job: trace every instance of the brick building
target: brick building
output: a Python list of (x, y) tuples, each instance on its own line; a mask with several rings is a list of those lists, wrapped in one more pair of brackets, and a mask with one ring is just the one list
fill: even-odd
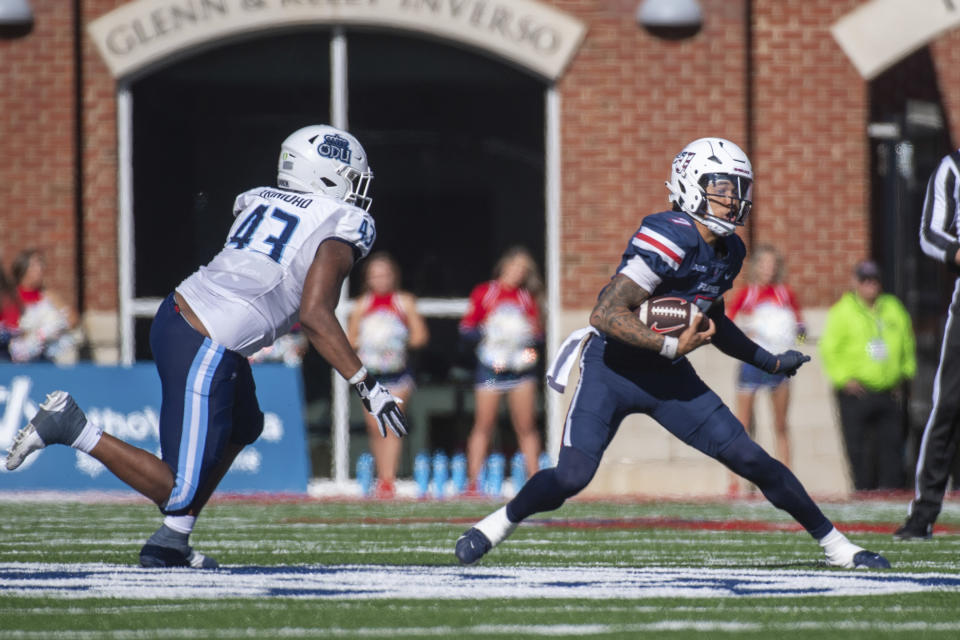
[[(749, 151), (756, 172), (755, 209), (744, 239), (778, 245), (787, 257), (791, 281), (816, 330), (818, 315), (846, 288), (852, 263), (870, 254), (884, 266), (886, 288), (900, 294), (914, 314), (926, 376), (931, 376), (943, 306), (943, 275), (916, 254), (916, 220), (925, 177), (941, 154), (957, 144), (960, 102), (960, 30), (944, 33), (867, 82), (830, 34), (836, 21), (864, 4), (861, 0), (702, 0), (703, 26), (688, 38), (661, 38), (636, 24), (637, 0), (390, 0), (31, 0), (35, 21), (29, 33), (0, 40), (0, 196), (6, 204), (0, 250), (5, 266), (24, 247), (41, 247), (50, 267), (49, 285), (77, 303), (96, 361), (112, 362), (150, 356), (143, 345), (151, 304), (220, 246), (231, 194), (272, 180), (276, 144), (294, 127), (320, 120), (347, 123), (367, 147), (377, 174), (374, 209), (385, 248), (403, 255), (403, 239), (425, 241), (403, 265), (413, 291), (439, 302), (464, 296), (506, 246), (520, 242), (532, 247), (547, 271), (552, 345), (570, 328), (580, 326), (641, 216), (667, 207), (664, 182), (673, 155), (688, 141), (707, 134), (731, 138)], [(569, 57), (538, 63), (523, 53), (554, 53), (562, 39)], [(810, 380), (810, 399), (829, 406), (823, 379)], [(721, 392), (729, 371), (704, 355)], [(449, 250), (422, 250), (431, 229)], [(113, 18), (112, 31), (97, 34), (92, 23)], [(138, 46), (139, 62), (120, 60)], [(451, 256), (462, 258), (457, 269), (445, 268)], [(261, 12), (240, 24), (240, 13)]]

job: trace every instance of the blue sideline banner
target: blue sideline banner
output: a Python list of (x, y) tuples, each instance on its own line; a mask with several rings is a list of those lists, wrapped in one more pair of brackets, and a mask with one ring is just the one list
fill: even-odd
[[(159, 456), (158, 422), (161, 393), (159, 378), (152, 362), (127, 367), (86, 364), (64, 367), (48, 364), (1, 364), (0, 372), (0, 459), (4, 459), (16, 433), (34, 414), (48, 392), (58, 389), (69, 391), (91, 421), (108, 433)], [(306, 492), (309, 473), (302, 405), (300, 369), (278, 364), (256, 364), (253, 369), (259, 403), (265, 415), (265, 428), (260, 438), (241, 452), (219, 486), (218, 492)], [(129, 488), (92, 457), (68, 447), (54, 446), (31, 455), (19, 469), (10, 473), (0, 463), (0, 490), (25, 489), (61, 490), (117, 490)]]

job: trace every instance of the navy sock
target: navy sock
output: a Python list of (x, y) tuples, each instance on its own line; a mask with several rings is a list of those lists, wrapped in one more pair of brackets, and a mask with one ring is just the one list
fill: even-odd
[(598, 466), (598, 462), (573, 447), (562, 447), (557, 466), (549, 469), (543, 469), (530, 478), (517, 495), (507, 505), (507, 517), (512, 522), (519, 522), (535, 513), (554, 510), (560, 507), (566, 499), (580, 492), (591, 480)]
[(772, 504), (790, 514), (817, 540), (828, 534), (834, 526), (809, 496), (796, 476), (784, 465), (769, 455), (744, 432), (718, 454), (717, 458), (734, 472), (755, 484)]

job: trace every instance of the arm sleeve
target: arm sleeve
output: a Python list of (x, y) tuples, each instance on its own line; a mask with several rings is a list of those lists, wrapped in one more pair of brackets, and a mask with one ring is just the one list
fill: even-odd
[(777, 357), (758, 345), (747, 336), (723, 311), (723, 304), (719, 304), (708, 315), (714, 320), (717, 330), (711, 341), (719, 350), (727, 355), (772, 373), (777, 367)]
[(930, 257), (946, 264), (959, 273), (960, 269), (953, 260), (960, 246), (957, 236), (957, 226), (960, 215), (958, 200), (960, 154), (959, 150), (943, 158), (938, 168), (931, 176), (928, 182), (923, 208), (920, 227), (920, 245), (924, 253)]
[(633, 281), (639, 286), (649, 293), (652, 293), (662, 281), (662, 278), (654, 272), (641, 256), (635, 255), (630, 258), (619, 272)]

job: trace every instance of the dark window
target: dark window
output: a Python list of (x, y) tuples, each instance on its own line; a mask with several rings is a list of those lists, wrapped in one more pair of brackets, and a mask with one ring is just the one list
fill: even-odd
[[(133, 84), (133, 154), (136, 270), (133, 290), (136, 297), (164, 297), (199, 265), (208, 262), (223, 245), (231, 223), (234, 197), (248, 188), (275, 184), (279, 144), (295, 128), (329, 120), (329, 35), (325, 30), (265, 37), (220, 47), (172, 64)], [(141, 340), (137, 341), (137, 357), (149, 357)]]
[[(467, 298), (473, 286), (490, 278), (494, 263), (509, 246), (527, 246), (543, 271), (545, 250), (544, 140), (545, 86), (541, 80), (481, 54), (427, 40), (382, 32), (348, 30), (348, 126), (366, 148), (375, 176), (371, 191), (378, 235), (374, 250), (390, 251), (402, 266), (404, 288), (421, 297)], [(209, 50), (164, 68), (132, 84), (134, 124), (135, 297), (164, 297), (199, 265), (208, 262), (224, 244), (236, 194), (255, 186), (275, 184), (277, 156), (281, 139), (300, 126), (330, 121), (329, 31), (310, 30), (256, 38)], [(410, 405), (412, 428), (399, 472), (408, 476), (414, 454), (420, 449), (461, 448), (472, 419), (472, 375), (456, 363), (458, 318), (430, 318), (431, 342), (415, 359), (419, 387)], [(313, 352), (302, 364), (314, 475), (329, 475), (330, 427), (330, 370)], [(366, 445), (359, 404), (351, 412), (351, 462)], [(149, 360), (149, 318), (136, 322), (136, 357)], [(512, 432), (506, 423), (493, 444), (509, 452)], [(357, 293), (360, 283), (354, 277), (350, 293)]]

